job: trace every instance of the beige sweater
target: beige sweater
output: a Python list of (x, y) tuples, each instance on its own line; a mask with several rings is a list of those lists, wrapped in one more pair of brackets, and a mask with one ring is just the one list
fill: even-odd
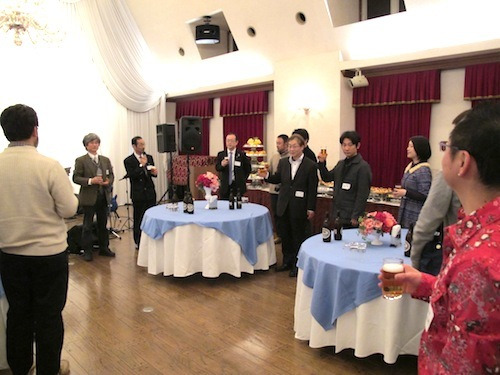
[(78, 201), (73, 192), (72, 186), (66, 173), (60, 164), (54, 160), (39, 154), (35, 147), (29, 146), (19, 146), (5, 149), (0, 155), (0, 247), (4, 253), (32, 256), (42, 256), (58, 254), (66, 249), (67, 230), (63, 218), (70, 217), (75, 214), (78, 206)]

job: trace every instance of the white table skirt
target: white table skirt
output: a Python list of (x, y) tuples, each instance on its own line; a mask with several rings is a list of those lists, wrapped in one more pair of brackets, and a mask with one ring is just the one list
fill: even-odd
[(336, 322), (336, 326), (326, 332), (312, 316), (310, 311), (312, 295), (312, 289), (304, 285), (302, 281), (302, 270), (299, 268), (294, 313), (294, 324), (295, 338), (302, 340), (309, 340), (309, 347), (316, 348), (334, 345), (335, 354), (347, 348), (353, 348), (355, 356), (362, 358), (377, 353), (383, 354), (385, 362), (391, 364), (396, 362), (398, 355), (403, 354), (418, 355), (420, 339), (428, 309), (428, 303), (414, 299), (405, 294), (402, 299), (394, 301), (385, 300), (381, 297), (372, 300), (340, 316)]
[(213, 278), (217, 277), (222, 273), (226, 273), (236, 277), (241, 277), (241, 272), (253, 274), (255, 270), (268, 270), (270, 265), (276, 264), (276, 255), (273, 237), (257, 247), (257, 261), (256, 265), (251, 265), (245, 257), (239, 244), (217, 230), (200, 226), (195, 224), (189, 224), (176, 227), (164, 234), (163, 238), (155, 240), (142, 232), (137, 264), (148, 268), (148, 273), (156, 275), (162, 273), (166, 276), (185, 277), (201, 272), (203, 276)]

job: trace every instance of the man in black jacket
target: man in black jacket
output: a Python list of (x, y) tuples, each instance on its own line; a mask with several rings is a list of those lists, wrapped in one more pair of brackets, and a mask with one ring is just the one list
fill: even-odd
[(308, 221), (313, 218), (316, 205), (318, 180), (316, 163), (304, 156), (305, 141), (299, 134), (293, 134), (288, 141), (289, 158), (283, 158), (279, 161), (277, 172), (271, 176), (266, 172), (259, 173), (260, 177), (265, 177), (268, 182), (275, 184), (281, 183), (278, 196), (277, 209), (279, 232), (282, 236), (283, 264), (276, 271), (290, 270), (289, 277), (297, 277), (297, 256), (300, 246), (307, 236), (306, 230)]
[(246, 156), (245, 152), (241, 151), (236, 148), (238, 144), (238, 138), (233, 132), (226, 135), (226, 150), (219, 152), (216, 159), (216, 169), (219, 173), (220, 181), (219, 195), (221, 199), (228, 200), (231, 190), (235, 196), (238, 190), (243, 195), (246, 191), (246, 181), (251, 171), (250, 159)]
[(332, 220), (339, 216), (345, 228), (358, 227), (358, 218), (364, 214), (367, 200), (370, 192), (372, 177), (371, 169), (369, 165), (358, 152), (361, 139), (357, 132), (353, 131), (345, 131), (340, 138), (340, 143), (346, 158), (338, 162), (334, 169), (328, 171), (326, 167), (326, 154), (318, 154), (318, 167), (320, 171), (321, 177), (325, 182), (334, 181), (334, 197), (332, 215)]
[(133, 203), (134, 213), (134, 226), (133, 231), (136, 249), (138, 249), (140, 241), (141, 233), (140, 227), (145, 211), (149, 208), (154, 206), (156, 202), (156, 192), (152, 178), (157, 176), (157, 170), (154, 164), (153, 156), (145, 154), (145, 141), (139, 136), (135, 136), (131, 141), (134, 152), (124, 160), (126, 172), (131, 184), (131, 198)]

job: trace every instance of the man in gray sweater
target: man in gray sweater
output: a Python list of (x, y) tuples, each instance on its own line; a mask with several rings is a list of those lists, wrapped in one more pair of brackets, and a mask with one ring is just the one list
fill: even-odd
[(58, 162), (38, 153), (38, 121), (36, 113), (31, 107), (19, 104), (6, 108), (0, 116), (0, 122), (6, 137), (10, 142), (9, 147), (0, 154), (0, 235), (0, 271), (9, 306), (7, 317), (7, 359), (13, 374), (27, 374), (33, 364), (33, 340), (36, 344), (36, 365), (38, 374), (69, 374), (69, 362), (60, 360), (64, 333), (62, 311), (66, 302), (68, 286), (68, 256), (66, 250), (66, 226), (63, 218), (72, 216), (76, 213), (78, 202), (65, 171)]
[(448, 185), (444, 179), (441, 170), (434, 175), (430, 191), (414, 228), (411, 249), (412, 266), (420, 270), (423, 251), (426, 244), (433, 239), (435, 231), (441, 223), (444, 223), (444, 227), (451, 225), (457, 221), (457, 212), (461, 205), (456, 195)]

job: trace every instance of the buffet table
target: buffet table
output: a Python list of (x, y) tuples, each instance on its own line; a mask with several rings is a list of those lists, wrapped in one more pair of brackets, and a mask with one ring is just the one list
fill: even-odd
[[(410, 265), (410, 259), (403, 256), (403, 247), (394, 248), (389, 246), (389, 235), (382, 237), (383, 246), (368, 245), (366, 252), (348, 249), (344, 244), (353, 241), (362, 241), (356, 229), (343, 231), (343, 241), (324, 243), (320, 235), (312, 236), (302, 244), (298, 258), (299, 273), (296, 290), (294, 331), (296, 339), (309, 340), (309, 346), (315, 348), (327, 346), (335, 346), (335, 353), (347, 348), (353, 348), (355, 356), (364, 357), (377, 353), (382, 353), (386, 363), (394, 363), (400, 354), (418, 354), (420, 338), (424, 325), (428, 307), (427, 303), (404, 295), (402, 299), (391, 301), (382, 299), (377, 277), (382, 264), (382, 259), (386, 257), (401, 257)], [(404, 230), (402, 239), (406, 234)]]
[(176, 212), (168, 211), (165, 205), (152, 207), (146, 211), (141, 226), (142, 233), (137, 263), (140, 266), (147, 267), (150, 274), (162, 273), (166, 276), (184, 277), (199, 272), (205, 277), (217, 277), (222, 273), (227, 273), (239, 278), (242, 272), (252, 273), (256, 270), (268, 270), (270, 265), (277, 263), (269, 211), (266, 207), (250, 203), (244, 204), (242, 209), (229, 210), (228, 201), (219, 201), (217, 210), (205, 210), (206, 201), (194, 201), (195, 211), (193, 215), (182, 213), (182, 204)]
[[(333, 200), (332, 197), (325, 194), (318, 195), (315, 214), (311, 222), (312, 226), (312, 234), (317, 234), (321, 232), (321, 228), (327, 212), (330, 212)], [(249, 186), (248, 185), (246, 195), (249, 199), (250, 202), (264, 205), (271, 211), (270, 194), (266, 188), (255, 189)], [(396, 219), (398, 216), (399, 204), (391, 202), (367, 200), (366, 212), (377, 211), (389, 211)]]

